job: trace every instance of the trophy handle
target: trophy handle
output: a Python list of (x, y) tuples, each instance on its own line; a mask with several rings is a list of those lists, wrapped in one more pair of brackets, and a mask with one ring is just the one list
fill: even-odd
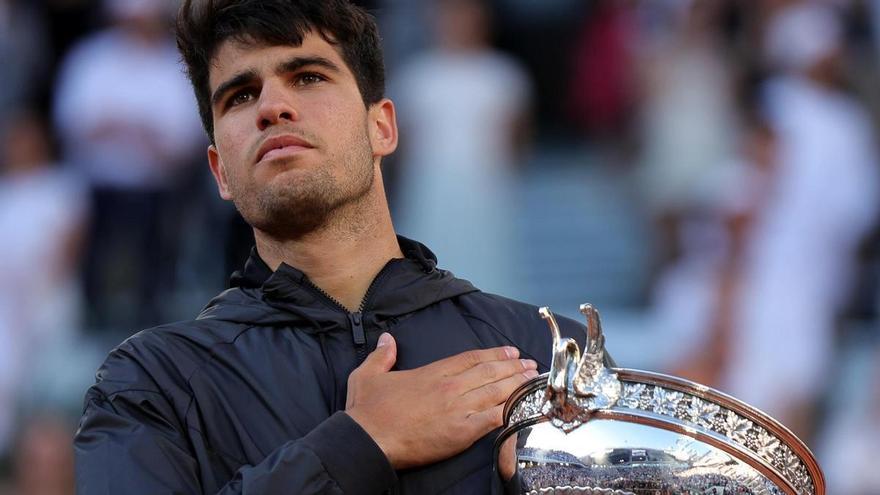
[(551, 364), (545, 396), (545, 400), (550, 404), (555, 416), (570, 418), (576, 413), (577, 407), (572, 401), (575, 394), (575, 381), (578, 375), (578, 369), (580, 358), (580, 352), (577, 342), (571, 338), (563, 338), (556, 319), (548, 307), (540, 307), (539, 313), (548, 323), (553, 339), (553, 351)]
[(586, 327), (586, 336), (585, 353), (584, 358), (588, 354), (604, 354), (604, 347), (605, 341), (600, 318), (599, 313), (592, 304), (586, 303), (580, 305), (579, 312), (585, 316), (587, 322)]
[(547, 321), (553, 336), (553, 352), (550, 371), (542, 405), (542, 411), (557, 426), (567, 433), (589, 419), (593, 412), (616, 402), (620, 392), (620, 385), (615, 374), (604, 366), (604, 339), (598, 312), (591, 304), (582, 304), (579, 309), (587, 317), (585, 350), (582, 354), (575, 339), (563, 337), (554, 316), (547, 307), (539, 308), (539, 314)]

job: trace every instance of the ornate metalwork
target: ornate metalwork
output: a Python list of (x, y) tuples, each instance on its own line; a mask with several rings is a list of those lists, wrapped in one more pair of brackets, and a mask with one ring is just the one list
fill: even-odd
[(523, 494), (559, 494), (670, 495), (674, 494), (737, 493), (760, 495), (825, 495), (824, 477), (810, 450), (786, 428), (762, 412), (708, 387), (667, 375), (605, 366), (604, 339), (598, 314), (591, 305), (580, 306), (587, 319), (587, 341), (582, 356), (574, 339), (563, 338), (555, 319), (548, 308), (541, 308), (540, 315), (548, 322), (553, 338), (553, 357), (550, 372), (531, 380), (512, 395), (505, 409), (506, 426), (495, 447), (516, 434), (518, 467), (524, 483)]
[(547, 307), (540, 308), (539, 313), (548, 323), (553, 339), (553, 355), (544, 400), (541, 412), (551, 419), (554, 425), (566, 431), (570, 431), (587, 421), (594, 411), (611, 406), (617, 401), (620, 395), (620, 383), (615, 374), (609, 371), (604, 364), (605, 355), (604, 338), (598, 313), (590, 304), (583, 304), (580, 309), (587, 319), (585, 351), (581, 356), (576, 340), (569, 338), (563, 339), (554, 316)]

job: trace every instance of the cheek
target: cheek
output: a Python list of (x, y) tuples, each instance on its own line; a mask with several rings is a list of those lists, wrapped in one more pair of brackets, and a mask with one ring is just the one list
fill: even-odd
[(221, 128), (215, 131), (215, 139), (220, 156), (225, 164), (228, 175), (237, 175), (242, 171), (246, 170), (248, 161), (248, 146), (243, 133), (237, 133), (233, 130)]
[(316, 102), (307, 109), (303, 108), (303, 115), (313, 116), (315, 122), (319, 122), (326, 133), (324, 138), (330, 145), (334, 141), (351, 142), (356, 133), (360, 131), (362, 127), (360, 123), (363, 119), (364, 108), (359, 99), (355, 104), (341, 98), (328, 98), (320, 102)]

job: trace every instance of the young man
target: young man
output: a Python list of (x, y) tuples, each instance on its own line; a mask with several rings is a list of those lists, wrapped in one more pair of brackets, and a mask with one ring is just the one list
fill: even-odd
[[(75, 440), (79, 494), (237, 493), (488, 493), (492, 479), (492, 446), (504, 401), (517, 386), (548, 366), (550, 337), (535, 307), (485, 293), (439, 268), (428, 248), (394, 234), (384, 192), (379, 161), (398, 145), (394, 103), (383, 97), (384, 71), (375, 24), (367, 14), (343, 0), (217, 0), (210, 2), (185, 1), (178, 20), (178, 39), (209, 138), (208, 161), (222, 197), (233, 202), (254, 230), (256, 247), (243, 270), (232, 277), (232, 287), (215, 298), (195, 320), (154, 328), (135, 335), (111, 352), (86, 396), (85, 411)], [(564, 321), (568, 335), (582, 335), (582, 329), (574, 322)]]

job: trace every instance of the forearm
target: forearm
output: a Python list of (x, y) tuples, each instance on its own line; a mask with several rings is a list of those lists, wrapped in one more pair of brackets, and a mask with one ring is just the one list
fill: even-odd
[(227, 495), (243, 493), (281, 493), (316, 494), (381, 493), (391, 487), (396, 481), (396, 475), (381, 450), (358, 424), (342, 412), (333, 415), (304, 437), (284, 444), (258, 464), (240, 468), (234, 477), (218, 494)]
[(240, 466), (229, 479), (212, 479), (210, 466), (205, 465), (208, 460), (196, 455), (180, 428), (155, 413), (148, 402), (138, 401), (136, 410), (132, 402), (116, 396), (116, 400), (98, 399), (88, 405), (75, 440), (77, 480), (77, 493), (81, 495), (140, 494), (207, 494), (228, 495), (245, 493), (256, 494), (293, 493), (303, 494), (380, 493), (396, 483), (396, 475), (382, 452), (362, 428), (344, 413), (338, 413), (325, 420), (304, 437), (286, 442), (257, 464)]

